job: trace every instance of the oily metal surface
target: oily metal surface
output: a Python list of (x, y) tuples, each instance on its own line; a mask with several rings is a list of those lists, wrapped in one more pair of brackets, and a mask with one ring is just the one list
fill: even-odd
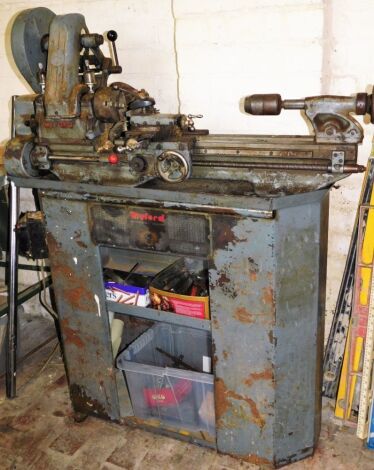
[(196, 144), (193, 151), (193, 155), (198, 162), (204, 156), (207, 160), (212, 159), (216, 156), (222, 157), (233, 157), (233, 163), (239, 160), (247, 158), (268, 158), (277, 159), (283, 161), (289, 159), (310, 162), (327, 159), (330, 160), (332, 151), (343, 151), (346, 153), (345, 158), (347, 162), (355, 163), (357, 151), (357, 144), (337, 143), (316, 143), (313, 136), (283, 136), (261, 135), (233, 134), (209, 134), (211, 135), (196, 136)]
[[(36, 188), (51, 191), (54, 197), (62, 199), (81, 199), (93, 201), (98, 200), (105, 202), (115, 201), (127, 204), (133, 204), (136, 199), (136, 204), (174, 209), (182, 208), (189, 211), (200, 211), (236, 214), (238, 215), (271, 218), (273, 214), (272, 203), (275, 201), (270, 198), (252, 198), (250, 206), (246, 197), (224, 194), (195, 193), (191, 194), (184, 192), (178, 191), (178, 185), (173, 185), (174, 190), (166, 192), (158, 189), (148, 189), (139, 187), (91, 185), (87, 184), (36, 179), (18, 178), (12, 178), (17, 185), (28, 188)], [(304, 194), (288, 197), (295, 197), (297, 201), (304, 199)]]
[[(307, 137), (298, 137), (278, 138), (270, 136), (230, 135), (212, 135), (210, 136), (196, 136), (196, 143), (192, 150), (192, 179), (245, 181), (253, 184), (260, 193), (268, 192), (275, 186), (276, 191), (282, 191), (286, 194), (314, 190), (326, 187), (343, 178), (345, 174), (331, 172), (331, 156), (333, 151), (340, 151), (344, 152), (345, 171), (356, 172), (354, 165), (357, 154), (357, 145), (351, 144), (347, 145), (316, 144)], [(61, 149), (57, 153), (58, 158), (65, 155), (64, 159), (53, 161), (53, 173), (60, 179), (64, 181), (75, 181), (87, 183), (114, 185), (141, 183), (143, 178), (131, 171), (128, 166), (127, 156), (121, 156), (121, 163), (113, 166), (105, 162), (98, 166), (94, 156), (92, 163), (69, 159), (71, 149)]]

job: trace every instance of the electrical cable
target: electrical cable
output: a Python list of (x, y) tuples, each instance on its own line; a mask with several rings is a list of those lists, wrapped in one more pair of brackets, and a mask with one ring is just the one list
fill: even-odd
[[(56, 312), (54, 310), (49, 304), (47, 300), (47, 296), (46, 289), (47, 288), (45, 280), (45, 266), (44, 261), (42, 258), (40, 265), (40, 272), (43, 289), (39, 293), (38, 297), (41, 304), (48, 313), (52, 316), (54, 320), (57, 320), (58, 316)], [(44, 300), (42, 297), (42, 292), (43, 290), (43, 294)], [(38, 261), (37, 264), (38, 266)]]

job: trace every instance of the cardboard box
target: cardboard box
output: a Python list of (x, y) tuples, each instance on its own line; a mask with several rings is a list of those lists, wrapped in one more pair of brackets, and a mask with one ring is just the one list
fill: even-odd
[(210, 319), (209, 302), (209, 296), (203, 297), (182, 295), (157, 289), (151, 286), (150, 287), (150, 298), (152, 307), (159, 310), (167, 311), (196, 318), (205, 319)]
[(150, 302), (150, 297), (148, 288), (126, 285), (111, 281), (107, 281), (104, 283), (106, 294), (106, 299), (111, 301), (125, 304), (130, 305), (134, 305), (138, 306), (145, 307), (149, 306)]
[[(188, 282), (189, 276), (191, 279), (199, 273), (201, 280), (202, 266), (193, 261), (184, 259), (180, 259), (160, 272), (153, 280), (150, 285), (150, 298), (152, 307), (156, 309), (175, 313), (201, 319), (210, 319), (209, 302), (209, 296), (190, 295), (180, 294), (176, 292), (172, 292), (166, 289), (166, 285), (171, 285), (180, 279)], [(203, 280), (203, 284), (208, 282)], [(207, 291), (206, 287), (203, 292)]]

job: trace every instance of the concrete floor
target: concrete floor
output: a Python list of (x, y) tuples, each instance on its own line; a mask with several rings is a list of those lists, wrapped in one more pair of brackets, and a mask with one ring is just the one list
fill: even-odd
[[(260, 467), (217, 454), (213, 451), (201, 448), (169, 438), (91, 418), (79, 424), (73, 422), (64, 370), (58, 349), (54, 349), (57, 341), (52, 341), (41, 350), (22, 362), (19, 367), (18, 382), (18, 398), (11, 401), (4, 399), (4, 379), (0, 383), (0, 469), (35, 469), (39, 470), (68, 469), (103, 469), (107, 470), (136, 469), (143, 470), (202, 469), (206, 470), (241, 469), (256, 469)], [(286, 467), (291, 470), (311, 469), (338, 470), (374, 470), (374, 452), (363, 448), (361, 441), (356, 438), (352, 430), (339, 428), (331, 418), (331, 404), (327, 402), (324, 405), (324, 421), (318, 448), (313, 457)], [(31, 333), (41, 331), (35, 319), (26, 325)], [(43, 338), (48, 338), (44, 318), (43, 329)]]

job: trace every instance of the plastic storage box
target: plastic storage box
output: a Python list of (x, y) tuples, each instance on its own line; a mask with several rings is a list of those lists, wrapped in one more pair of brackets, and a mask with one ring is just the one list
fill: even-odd
[[(215, 425), (213, 383), (213, 375), (211, 375), (211, 341), (210, 332), (161, 323), (153, 326), (139, 337), (117, 357), (117, 367), (124, 371), (125, 378), (128, 386), (135, 416), (145, 419), (156, 419), (170, 426), (215, 435)], [(193, 370), (188, 370), (175, 367), (187, 367)]]

